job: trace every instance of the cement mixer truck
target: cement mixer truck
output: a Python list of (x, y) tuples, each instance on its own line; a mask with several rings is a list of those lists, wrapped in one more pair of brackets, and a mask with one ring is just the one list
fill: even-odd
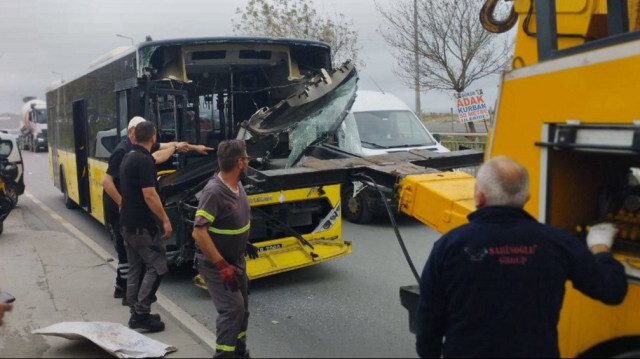
[(29, 150), (37, 153), (40, 150), (46, 151), (48, 146), (47, 139), (47, 126), (46, 107), (45, 102), (34, 97), (24, 97), (23, 100), (24, 104), (21, 111), (22, 121), (20, 130), (20, 134), (18, 137), (18, 144), (21, 150)]

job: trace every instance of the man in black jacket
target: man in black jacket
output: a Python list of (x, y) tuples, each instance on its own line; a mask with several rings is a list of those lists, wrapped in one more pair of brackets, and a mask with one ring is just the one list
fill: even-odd
[[(120, 209), (122, 202), (122, 197), (120, 191), (120, 182), (119, 173), (122, 160), (126, 153), (131, 151), (135, 142), (135, 137), (134, 132), (137, 125), (146, 121), (145, 119), (139, 116), (135, 116), (130, 121), (128, 125), (127, 136), (119, 143), (110, 156), (107, 170), (101, 183), (104, 189), (103, 198), (105, 205), (105, 219), (108, 225), (118, 256), (118, 265), (116, 275), (116, 280), (114, 294), (114, 298), (122, 298), (122, 305), (129, 305), (126, 296), (126, 290), (129, 267), (126, 251), (122, 235), (120, 232)], [(186, 142), (169, 142), (167, 143), (155, 143), (150, 151), (156, 164), (164, 163), (177, 151), (184, 153), (191, 151), (196, 151), (201, 154), (205, 155), (213, 149), (202, 145), (193, 145)]]
[[(156, 189), (157, 185), (157, 174), (155, 166), (155, 161), (150, 152), (155, 142), (156, 136), (155, 127), (153, 123), (145, 121), (135, 126), (135, 136), (136, 144), (132, 145), (132, 150), (125, 155), (120, 166), (120, 172), (122, 201), (120, 223), (130, 267), (126, 293), (128, 301), (131, 307), (131, 317), (129, 321), (129, 327), (133, 329), (140, 328), (154, 332), (164, 330), (164, 324), (157, 315), (151, 315), (150, 310), (162, 278), (168, 271), (165, 246), (164, 241), (170, 238), (172, 233), (172, 227)], [(162, 236), (156, 224), (156, 218), (162, 223)]]
[(627, 285), (624, 267), (611, 256), (610, 249), (616, 231), (609, 222), (594, 226), (587, 236), (588, 248), (569, 233), (540, 223), (522, 209), (528, 198), (528, 174), (521, 165), (505, 157), (496, 157), (485, 163), (480, 169), (476, 177), (475, 199), (477, 210), (468, 216), (470, 222), (449, 232), (435, 243), (421, 277), (417, 324), (417, 352), (422, 357), (559, 357), (557, 326), (567, 280), (571, 280), (574, 287), (590, 297), (608, 304), (620, 304), (626, 295)]

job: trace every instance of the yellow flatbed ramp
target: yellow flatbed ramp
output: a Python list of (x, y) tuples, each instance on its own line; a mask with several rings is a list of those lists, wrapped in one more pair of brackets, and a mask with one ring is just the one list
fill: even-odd
[(417, 175), (410, 175), (403, 178), (400, 183), (400, 199), (399, 207), (402, 212), (419, 220), (425, 224), (441, 233), (445, 232), (467, 222), (467, 215), (475, 210), (474, 193), (475, 178), (464, 172), (441, 172), (436, 173)]

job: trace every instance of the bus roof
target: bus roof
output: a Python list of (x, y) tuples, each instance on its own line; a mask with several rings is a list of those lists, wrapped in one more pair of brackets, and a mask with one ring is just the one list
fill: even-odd
[(188, 46), (214, 44), (245, 44), (268, 45), (278, 45), (296, 47), (313, 47), (324, 50), (330, 53), (331, 49), (330, 45), (324, 42), (311, 40), (288, 38), (264, 37), (231, 36), (227, 37), (206, 37), (184, 38), (161, 40), (144, 41), (133, 46), (123, 47), (119, 47), (97, 58), (89, 64), (87, 70), (68, 81), (57, 83), (52, 83), (47, 87), (46, 92), (50, 92), (87, 74), (99, 68), (130, 54), (137, 52), (143, 49), (165, 46), (173, 46), (184, 45)]
[(189, 45), (218, 44), (263, 44), (278, 45), (295, 46), (308, 47), (306, 46), (321, 47), (329, 51), (331, 49), (329, 44), (319, 41), (299, 39), (287, 38), (263, 37), (203, 37), (201, 38), (189, 38), (173, 39), (141, 42), (135, 46), (139, 49), (151, 46)]

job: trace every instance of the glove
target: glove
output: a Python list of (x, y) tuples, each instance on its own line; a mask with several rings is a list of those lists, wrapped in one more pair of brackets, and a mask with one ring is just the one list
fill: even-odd
[(615, 236), (618, 230), (614, 227), (612, 223), (605, 222), (596, 225), (591, 228), (588, 233), (586, 238), (587, 246), (590, 248), (596, 245), (605, 245), (611, 248)]
[(259, 256), (259, 252), (257, 247), (250, 243), (247, 243), (247, 245), (245, 251), (245, 256), (247, 256), (251, 259), (257, 259)]
[(229, 265), (227, 261), (222, 258), (219, 262), (214, 263), (220, 274), (225, 289), (229, 290), (233, 292), (238, 290), (238, 285), (236, 277), (235, 268), (231, 265)]

